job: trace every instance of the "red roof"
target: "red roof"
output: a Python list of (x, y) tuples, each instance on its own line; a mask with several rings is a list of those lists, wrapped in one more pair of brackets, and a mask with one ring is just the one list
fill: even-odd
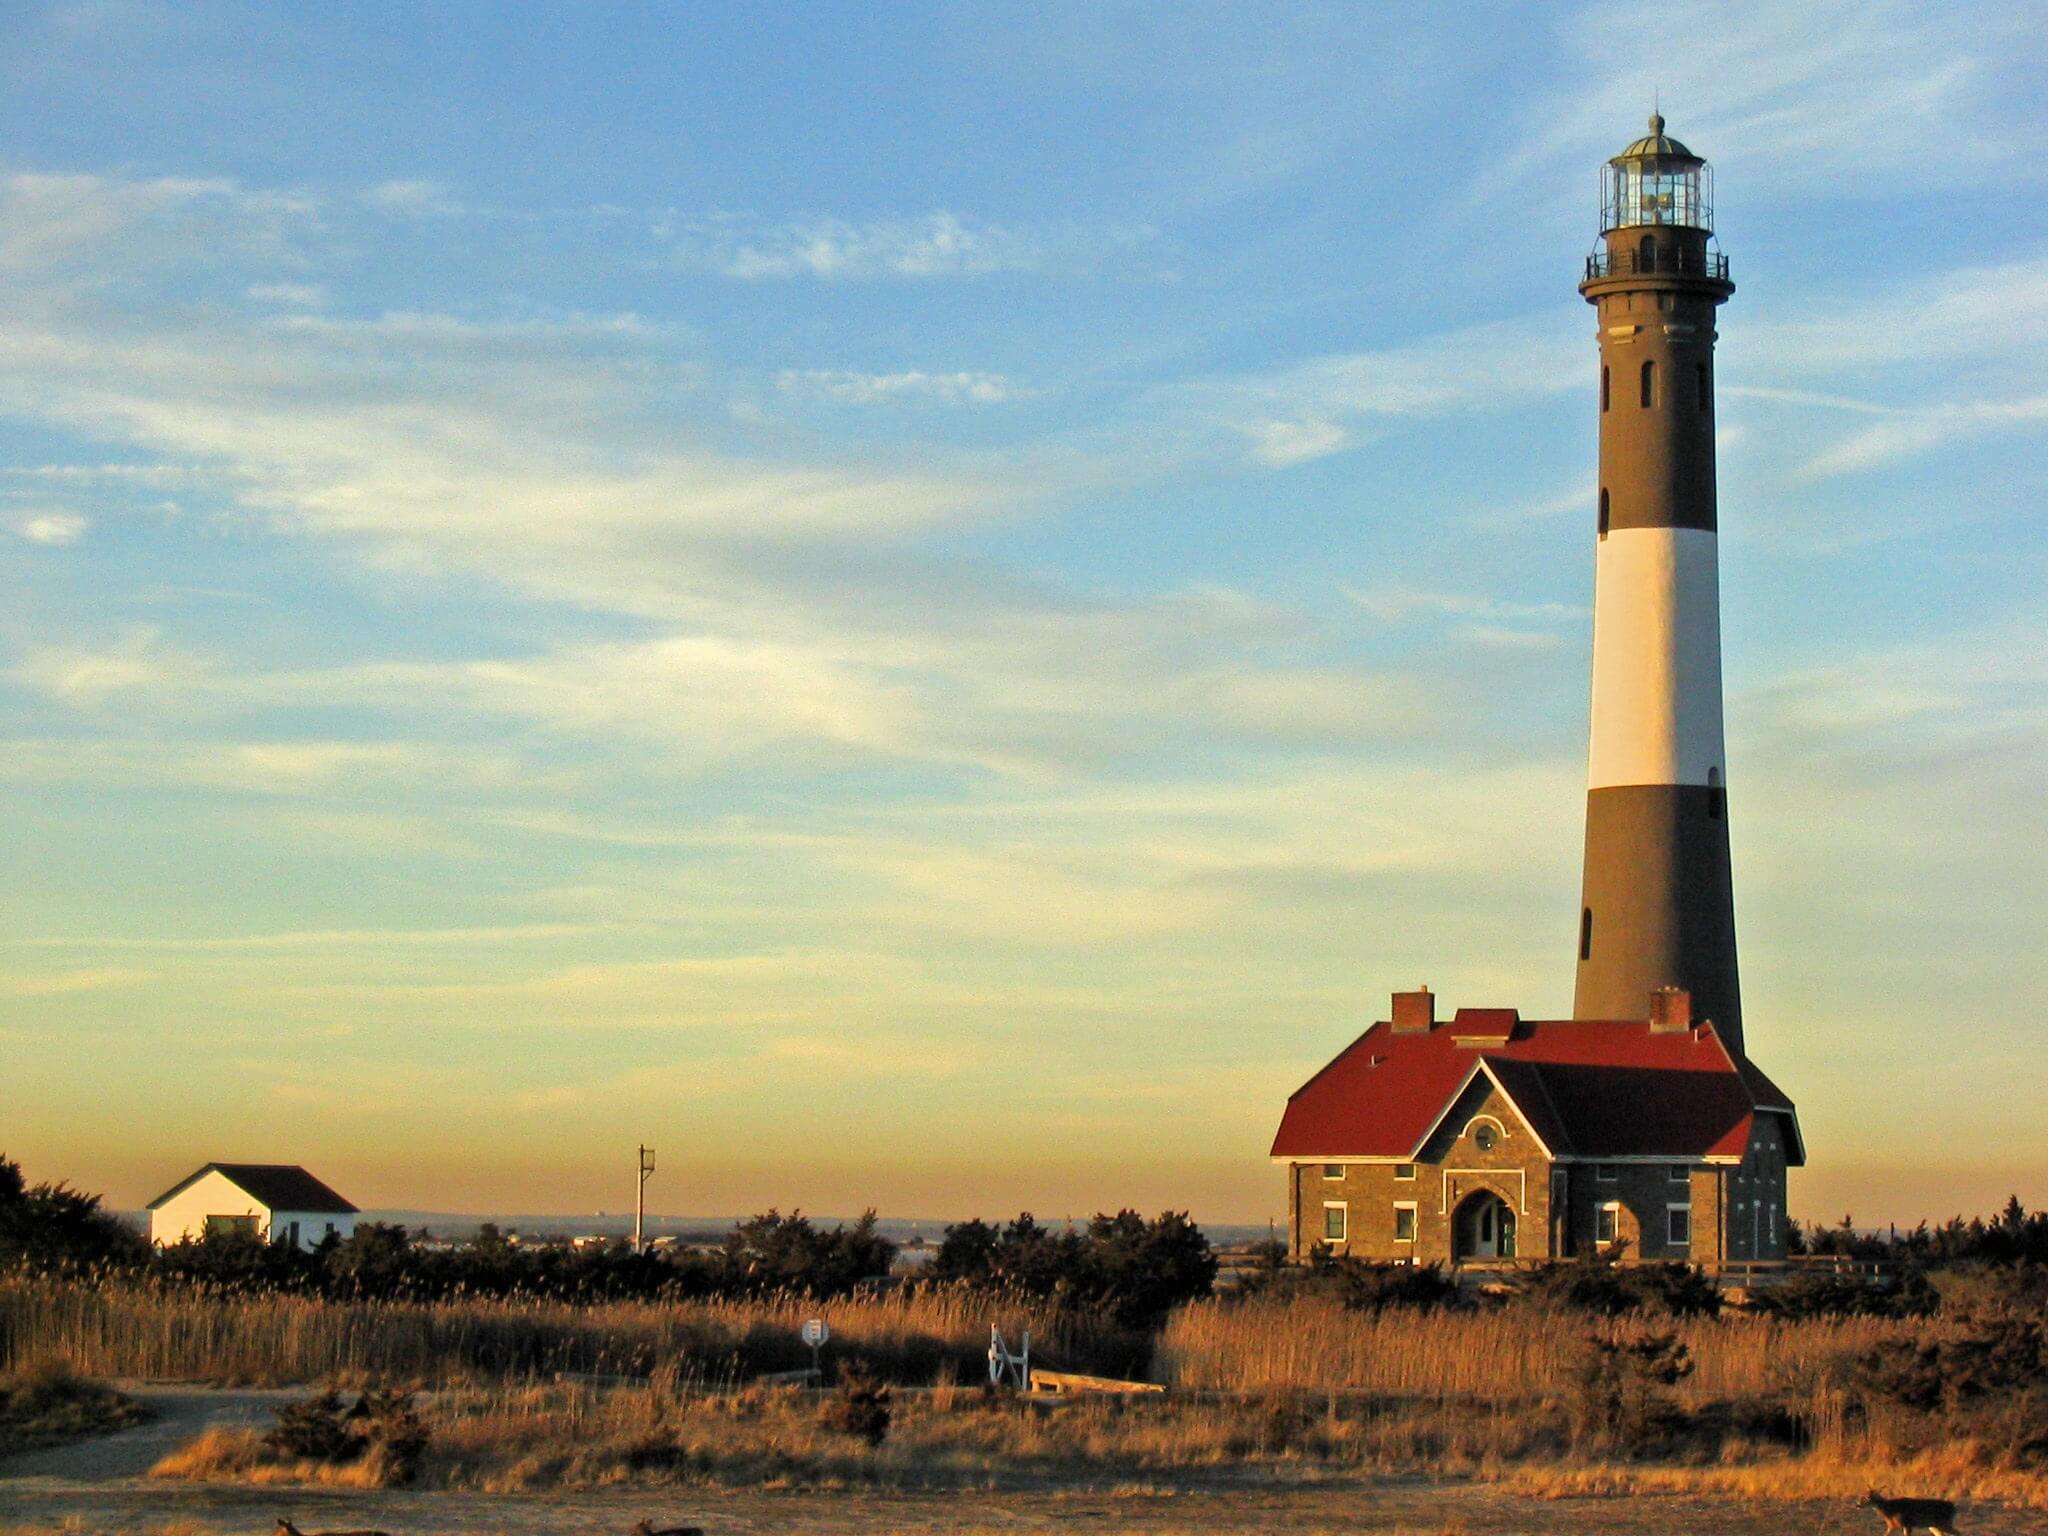
[(1554, 1157), (1740, 1157), (1748, 1146), (1755, 1113), (1781, 1113), (1788, 1118), (1788, 1161), (1805, 1161), (1792, 1103), (1760, 1070), (1725, 1046), (1710, 1023), (1674, 1033), (1652, 1033), (1646, 1021), (1519, 1020), (1511, 1010), (1465, 1010), (1425, 1032), (1395, 1033), (1389, 1023), (1376, 1024), (1291, 1096), (1272, 1148), (1273, 1157), (1306, 1160), (1346, 1157), (1412, 1158), (1476, 1073), (1490, 1077)]

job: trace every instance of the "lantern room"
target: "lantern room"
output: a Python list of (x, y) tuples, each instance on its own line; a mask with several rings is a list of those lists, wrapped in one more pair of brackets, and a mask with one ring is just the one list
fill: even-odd
[(1649, 120), (1649, 132), (1609, 160), (1601, 170), (1601, 247), (1588, 262), (1587, 280), (1639, 275), (1672, 274), (1726, 282), (1727, 259), (1712, 247), (1712, 168), (1664, 130), (1664, 118), (1654, 113)]

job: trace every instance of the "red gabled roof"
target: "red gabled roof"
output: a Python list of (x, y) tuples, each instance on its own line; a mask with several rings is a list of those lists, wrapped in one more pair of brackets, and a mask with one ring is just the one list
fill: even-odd
[(1803, 1160), (1792, 1103), (1760, 1070), (1726, 1048), (1710, 1024), (1676, 1033), (1652, 1033), (1646, 1021), (1519, 1020), (1508, 1010), (1467, 1010), (1423, 1033), (1396, 1033), (1384, 1022), (1369, 1030), (1292, 1095), (1273, 1145), (1274, 1157), (1307, 1160), (1342, 1157), (1411, 1158), (1477, 1070), (1485, 1071), (1553, 1155), (1599, 1158), (1637, 1156), (1688, 1158), (1741, 1155), (1747, 1147), (1754, 1113), (1775, 1111), (1793, 1118), (1790, 1140), (1798, 1163)]

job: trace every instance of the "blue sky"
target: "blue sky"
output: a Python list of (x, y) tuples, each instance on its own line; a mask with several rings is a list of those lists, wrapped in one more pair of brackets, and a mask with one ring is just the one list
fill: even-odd
[(1598, 163), (1638, 133), (1652, 100), (1718, 172), (1717, 227), (1737, 280), (1719, 352), (1723, 591), (1738, 911), (1751, 1048), (1800, 1099), (1816, 1164), (1794, 1196), (1806, 1215), (1910, 1218), (2048, 1193), (2048, 1112), (2032, 1093), (2043, 1004), (2044, 497), (2048, 319), (2040, 27), (2025, 7), (1723, 5), (1646, 29), (1639, 9), (1152, 6), (234, 6), (103, 2), (9, 7), (0, 27), (0, 1025), (7, 1153), (133, 1203), (210, 1156), (309, 1161), (363, 1203), (482, 1208), (615, 1204), (622, 1146), (661, 1145), (665, 1208), (1059, 1212), (1126, 1203), (1256, 1221), (1282, 1199), (1263, 1152), (1286, 1093), (1418, 979), (1458, 1003), (1567, 1009), (1583, 796), (1594, 432), (1592, 322), (1573, 288), (1594, 234)]

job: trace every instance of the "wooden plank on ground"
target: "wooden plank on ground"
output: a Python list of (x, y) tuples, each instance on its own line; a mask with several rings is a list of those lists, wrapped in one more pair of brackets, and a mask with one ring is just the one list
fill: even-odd
[(1091, 1393), (1162, 1393), (1166, 1389), (1158, 1384), (1115, 1379), (1072, 1372), (1060, 1372), (1033, 1368), (1030, 1378), (1032, 1391), (1056, 1394)]

